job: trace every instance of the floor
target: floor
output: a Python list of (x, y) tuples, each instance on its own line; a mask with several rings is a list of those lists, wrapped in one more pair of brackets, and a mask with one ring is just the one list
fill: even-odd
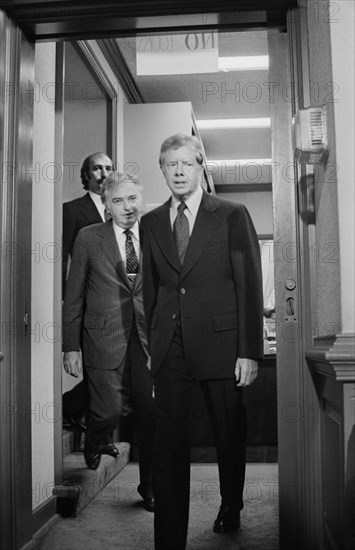
[[(230, 534), (216, 534), (212, 532), (212, 525), (217, 513), (220, 502), (218, 491), (219, 486), (217, 468), (216, 464), (191, 464), (191, 498), (189, 532), (187, 550), (278, 550), (278, 471), (276, 463), (262, 464), (247, 464), (244, 498), (245, 506), (241, 516), (241, 528), (238, 532)], [(142, 508), (140, 498), (136, 491), (138, 476), (138, 468), (136, 463), (130, 463), (116, 476), (94, 500), (75, 518), (59, 518), (48, 532), (38, 542), (34, 550), (153, 550), (153, 514)]]

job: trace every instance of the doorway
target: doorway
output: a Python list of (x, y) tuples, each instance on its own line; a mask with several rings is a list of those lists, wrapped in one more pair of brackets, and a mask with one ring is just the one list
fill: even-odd
[[(286, 157), (287, 155), (287, 160), (289, 163), (292, 156), (291, 154), (290, 156), (290, 147), (285, 151), (284, 149), (282, 152)], [(284, 55), (284, 62), (287, 56), (286, 51), (286, 43), (284, 39), (283, 41), (283, 48), (281, 48), (281, 50)], [(279, 121), (277, 124), (278, 128), (280, 127)], [(284, 121), (284, 128), (286, 128), (286, 124)], [(287, 124), (289, 124), (289, 120), (287, 118)], [(274, 41), (276, 42), (276, 37)], [(284, 196), (285, 200), (287, 199)], [(278, 148), (274, 149), (277, 150), (277, 149)]]
[[(121, 121), (124, 148), (123, 167), (139, 177), (144, 187), (146, 209), (163, 202), (168, 195), (156, 161), (161, 141), (175, 131), (198, 132), (205, 150), (207, 170), (212, 181), (211, 191), (224, 198), (246, 204), (251, 214), (264, 250), (265, 290), (265, 310), (274, 302), (272, 243), (264, 239), (273, 237), (271, 133), (268, 64), (268, 39), (266, 30), (241, 32), (206, 33), (192, 32), (186, 34), (120, 38), (101, 41), (104, 50), (116, 48), (117, 54), (124, 62), (131, 84), (127, 94), (131, 99), (133, 88), (139, 93), (140, 103), (125, 101)], [(250, 409), (250, 422), (248, 455), (251, 461), (277, 461), (276, 345), (267, 351), (267, 360), (260, 369), (260, 378), (255, 386), (244, 394)], [(85, 133), (79, 143), (75, 137), (78, 131), (80, 119), (87, 108), (86, 126), (91, 113), (100, 107), (92, 101), (98, 94), (92, 87), (92, 97), (85, 98), (85, 90), (89, 89), (94, 75), (88, 73), (81, 78), (81, 95), (78, 86), (81, 62), (73, 45), (66, 43), (67, 75), (66, 84), (73, 89), (75, 84), (82, 104), (79, 115), (65, 116), (64, 135), (64, 166), (77, 166), (77, 175), (63, 191), (63, 201), (82, 195), (76, 158), (84, 158), (84, 153), (93, 150)], [(201, 398), (197, 392), (193, 441), (193, 459), (201, 461), (215, 460), (213, 438)], [(216, 60), (215, 72), (196, 72), (201, 56)], [(275, 342), (275, 319), (265, 319), (265, 328), (269, 325), (267, 345)], [(232, 123), (228, 129), (206, 127), (209, 122)], [(98, 131), (96, 149), (103, 150), (105, 141)], [(76, 106), (65, 101), (64, 111), (77, 112)], [(155, 55), (153, 66), (146, 68), (144, 63)]]

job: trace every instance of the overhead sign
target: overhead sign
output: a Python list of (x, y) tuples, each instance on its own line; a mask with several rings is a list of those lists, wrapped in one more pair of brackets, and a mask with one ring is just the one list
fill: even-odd
[(211, 32), (202, 32), (200, 33), (189, 33), (182, 35), (167, 35), (145, 36), (136, 38), (136, 49), (137, 75), (162, 75), (208, 73), (218, 71), (218, 34)]

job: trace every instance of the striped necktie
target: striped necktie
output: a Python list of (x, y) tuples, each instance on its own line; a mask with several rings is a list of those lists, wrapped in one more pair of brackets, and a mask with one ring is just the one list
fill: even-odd
[(186, 251), (189, 239), (189, 225), (188, 220), (184, 213), (184, 211), (187, 207), (186, 203), (182, 201), (178, 207), (178, 213), (174, 222), (173, 227), (173, 232), (176, 243), (181, 266), (183, 264), (184, 258)]
[(135, 282), (136, 275), (138, 271), (138, 260), (137, 256), (132, 239), (133, 232), (128, 229), (123, 232), (126, 234), (125, 253), (126, 251), (126, 270), (128, 278), (130, 282), (131, 288), (133, 289)]

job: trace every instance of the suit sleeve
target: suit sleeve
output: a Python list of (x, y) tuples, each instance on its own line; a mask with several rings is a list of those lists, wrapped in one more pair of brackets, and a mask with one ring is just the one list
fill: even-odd
[(66, 279), (67, 279), (68, 262), (69, 256), (71, 256), (73, 247), (78, 231), (77, 225), (71, 208), (69, 204), (65, 203), (63, 205), (63, 227), (62, 250), (62, 283), (63, 295), (64, 297)]
[(263, 294), (260, 249), (257, 235), (249, 213), (245, 206), (241, 205), (235, 213), (232, 226), (231, 249), (231, 259), (237, 298), (238, 326), (238, 356), (257, 360), (263, 358)]
[(86, 245), (83, 231), (79, 231), (73, 249), (72, 258), (65, 293), (63, 308), (63, 352), (74, 351), (78, 351), (80, 347), (82, 327), (85, 303), (85, 291), (87, 275), (89, 268), (88, 248)]
[(157, 293), (159, 280), (159, 276), (152, 255), (150, 239), (149, 228), (144, 217), (143, 217), (140, 223), (140, 241), (142, 249), (143, 261), (143, 302), (147, 329), (148, 345), (150, 342), (150, 329), (152, 321), (152, 318), (157, 299)]

